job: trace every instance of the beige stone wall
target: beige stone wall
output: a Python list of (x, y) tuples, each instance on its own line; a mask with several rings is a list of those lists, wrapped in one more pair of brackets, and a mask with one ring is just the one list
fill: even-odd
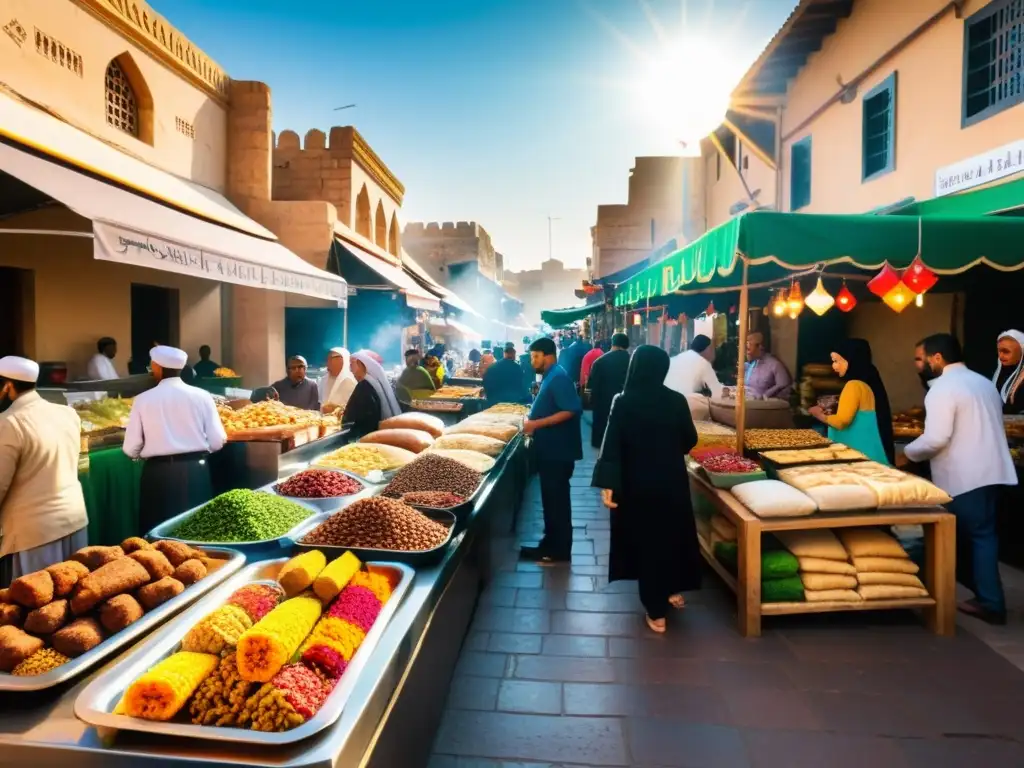
[(406, 225), (403, 234), (403, 246), (410, 256), (441, 284), (447, 285), (447, 265), (472, 261), (476, 261), (481, 273), (492, 280), (496, 280), (496, 257), (489, 233), (480, 225), (475, 222), (414, 222)]
[(177, 289), (179, 297), (178, 344), (197, 360), (199, 345), (210, 344), (214, 360), (223, 361), (221, 338), (222, 284), (198, 278), (179, 276), (174, 273), (94, 260), (92, 238), (57, 235), (2, 234), (2, 229), (42, 229), (91, 233), (90, 223), (65, 208), (55, 206), (4, 220), (0, 226), (0, 266), (32, 270), (34, 283), (30, 317), (25, 328), (26, 353), (35, 360), (66, 361), (71, 377), (84, 377), (88, 360), (96, 351), (95, 342), (104, 335), (118, 339), (120, 351), (114, 365), (122, 375), (126, 374), (131, 342), (131, 284), (136, 283)]
[[(225, 187), (227, 116), (224, 98), (211, 95), (212, 86), (200, 87), (201, 78), (183, 63), (187, 59), (214, 82), (225, 76), (216, 66), (143, 2), (130, 3), (139, 13), (138, 28), (131, 16), (116, 24), (118, 1), (124, 9), (124, 0), (4, 0), (2, 21), (6, 34), (0, 36), (0, 79), (18, 94), (45, 107), (72, 124), (156, 166), (220, 191)], [(136, 90), (152, 94), (152, 136), (145, 142), (107, 124), (104, 76), (109, 62), (120, 56), (128, 56), (136, 69)], [(170, 44), (176, 53), (160, 57), (133, 39), (146, 37), (146, 26)], [(193, 73), (192, 81), (185, 76), (187, 70)], [(159, 43), (153, 43), (154, 50), (162, 49)], [(102, 20), (98, 14), (109, 13)]]
[[(783, 119), (783, 206), (789, 211), (790, 197), (789, 161), (792, 144), (808, 135), (812, 137), (812, 199), (805, 212), (859, 213), (912, 196), (921, 199), (933, 198), (936, 169), (1000, 147), (1023, 137), (1024, 103), (968, 127), (961, 128), (964, 22), (948, 10), (938, 23), (868, 75), (858, 89), (858, 98), (849, 104), (834, 103), (804, 128), (799, 127), (837, 92), (836, 75), (849, 83), (931, 16), (949, 4), (943, 0), (859, 0), (849, 18), (843, 22), (791, 84)], [(862, 182), (862, 96), (893, 72), (897, 72), (895, 171)], [(967, 17), (989, 4), (987, 0), (966, 0), (963, 16)]]
[(588, 274), (586, 269), (566, 269), (561, 261), (553, 258), (543, 262), (540, 269), (509, 273), (514, 276), (517, 289), (516, 297), (524, 303), (523, 315), (529, 323), (538, 324), (541, 320), (540, 311), (580, 305), (584, 302), (577, 298), (574, 292), (581, 288), (582, 282), (587, 279)]

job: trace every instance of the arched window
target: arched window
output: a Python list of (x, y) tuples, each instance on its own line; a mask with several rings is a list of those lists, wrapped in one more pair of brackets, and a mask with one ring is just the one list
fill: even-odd
[(396, 213), (393, 213), (390, 221), (388, 233), (388, 252), (395, 256), (399, 256), (399, 250), (400, 246), (399, 241), (399, 226)]
[(140, 133), (139, 106), (135, 91), (125, 71), (116, 59), (110, 62), (106, 70), (105, 81), (106, 109), (106, 119), (108, 124), (139, 139)]
[(371, 240), (372, 217), (370, 203), (367, 189), (364, 183), (357, 197), (356, 204), (356, 232), (366, 238)]
[(388, 224), (385, 211), (381, 202), (379, 200), (375, 216), (375, 241), (378, 246), (386, 251), (387, 248), (387, 230)]

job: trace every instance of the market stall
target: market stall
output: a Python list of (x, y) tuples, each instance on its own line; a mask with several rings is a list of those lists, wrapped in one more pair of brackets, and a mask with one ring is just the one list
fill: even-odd
[[(482, 583), (490, 572), (489, 530), (519, 503), (526, 477), (526, 452), (518, 433), (521, 411), (510, 405), (480, 416), (467, 432), (441, 428), (441, 435), (499, 434), (508, 438), (496, 456), (477, 454), (470, 464), (481, 469), (475, 489), (455, 485), (474, 500), (456, 532), (434, 561), (413, 566), (414, 548), (433, 542), (403, 540), (407, 550), (369, 556), (365, 542), (351, 539), (367, 528), (348, 529), (340, 522), (353, 516), (376, 517), (375, 537), (386, 535), (381, 509), (403, 508), (409, 493), (441, 493), (437, 477), (469, 478), (472, 474), (414, 470), (415, 459), (376, 484), (353, 479), (310, 482), (317, 472), (340, 473), (310, 468), (246, 498), (263, 495), (280, 508), (275, 514), (248, 516), (248, 525), (278, 520), (284, 509), (303, 508), (304, 528), (293, 530), (287, 544), (261, 554), (237, 538), (269, 533), (258, 529), (222, 528), (225, 514), (236, 514), (236, 498), (210, 501), (222, 507), (173, 531), (194, 540), (174, 542), (185, 550), (212, 548), (202, 541), (216, 536), (235, 540), (227, 548), (246, 551), (247, 564), (188, 603), (177, 616), (106, 663), (60, 686), (28, 694), (6, 694), (0, 704), (0, 763), (42, 765), (185, 765), (197, 760), (210, 765), (322, 766), (355, 764), (389, 766), (419, 765), (433, 740), (442, 708), (421, 706), (444, 695)], [(272, 671), (259, 649), (269, 638), (301, 648), (298, 662)], [(357, 640), (351, 650), (332, 656), (335, 620), (366, 628), (349, 634)], [(450, 462), (459, 449), (432, 448), (420, 456), (433, 464)], [(229, 616), (248, 614), (249, 630), (220, 620)], [(121, 554), (113, 558), (127, 572), (139, 563)], [(177, 675), (183, 689), (162, 687), (166, 675)], [(274, 696), (240, 696), (240, 692), (273, 692)], [(283, 634), (270, 626), (302, 627)], [(339, 667), (327, 664), (332, 657), (348, 660)], [(309, 585), (319, 600), (302, 596)], [(456, 462), (467, 472), (469, 458)], [(370, 615), (369, 593), (377, 599)], [(355, 446), (388, 446), (370, 441)], [(344, 667), (339, 683), (329, 682)]]

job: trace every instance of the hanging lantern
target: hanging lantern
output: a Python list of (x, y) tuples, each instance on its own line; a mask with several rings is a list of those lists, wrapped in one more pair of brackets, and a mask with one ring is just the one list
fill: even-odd
[(883, 299), (887, 294), (901, 282), (899, 273), (886, 263), (878, 274), (867, 283), (868, 287), (871, 292)]
[(787, 299), (787, 294), (785, 288), (780, 288), (772, 304), (772, 311), (775, 316), (782, 317), (786, 314), (788, 308)]
[(642, 322), (641, 316), (639, 312), (633, 313), (633, 326), (641, 326)]
[(836, 303), (841, 312), (850, 312), (857, 304), (856, 298), (848, 288), (844, 279), (842, 288), (836, 297)]
[(835, 299), (828, 293), (823, 284), (821, 276), (819, 276), (816, 287), (806, 298), (805, 303), (816, 315), (821, 316), (835, 305)]
[(787, 305), (788, 312), (790, 319), (796, 319), (802, 311), (805, 303), (801, 292), (799, 283), (794, 281), (788, 294)]
[(915, 300), (915, 295), (901, 280), (881, 298), (893, 311), (900, 313)]
[(926, 266), (918, 254), (913, 261), (903, 274), (902, 281), (911, 291), (917, 294), (922, 294), (933, 288), (938, 281), (938, 276)]

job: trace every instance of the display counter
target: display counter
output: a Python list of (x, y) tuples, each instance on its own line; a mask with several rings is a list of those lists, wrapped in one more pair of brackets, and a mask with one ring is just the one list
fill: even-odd
[[(520, 502), (528, 473), (527, 448), (519, 437), (486, 478), (465, 530), (458, 534), (441, 564), (417, 570), (412, 587), (383, 633), (339, 720), (317, 735), (293, 745), (261, 749), (224, 742), (201, 742), (125, 732), (104, 732), (75, 719), (74, 700), (96, 673), (66, 686), (37, 694), (6, 696), (0, 703), (0, 765), (103, 767), (139, 766), (184, 767), (198, 764), (216, 766), (372, 766), (376, 768), (422, 768), (426, 763), (442, 712), (443, 700), (481, 589), (491, 573), (490, 532), (496, 525), (505, 530), (512, 513)], [(320, 444), (319, 453), (337, 446)], [(340, 444), (344, 436), (332, 436)]]
[[(729, 491), (714, 487), (696, 470), (691, 468), (689, 478), (691, 494), (710, 504), (737, 529), (737, 571), (734, 575), (716, 558), (709, 543), (703, 536), (699, 536), (702, 554), (709, 564), (737, 595), (738, 630), (745, 638), (761, 635), (762, 616), (859, 610), (920, 609), (927, 625), (935, 634), (954, 636), (956, 607), (955, 592), (955, 518), (941, 507), (932, 507), (844, 513), (816, 513), (802, 517), (761, 518), (749, 510)], [(922, 525), (924, 532), (925, 564), (920, 575), (929, 596), (880, 600), (805, 602), (762, 602), (762, 536), (771, 532), (889, 526), (893, 525)]]
[(350, 441), (350, 430), (344, 429), (332, 434), (291, 448), (289, 442), (278, 440), (256, 441), (231, 441), (210, 457), (210, 463), (214, 492), (218, 494), (234, 488), (256, 489), (274, 482), (305, 467), (316, 457), (336, 449)]

